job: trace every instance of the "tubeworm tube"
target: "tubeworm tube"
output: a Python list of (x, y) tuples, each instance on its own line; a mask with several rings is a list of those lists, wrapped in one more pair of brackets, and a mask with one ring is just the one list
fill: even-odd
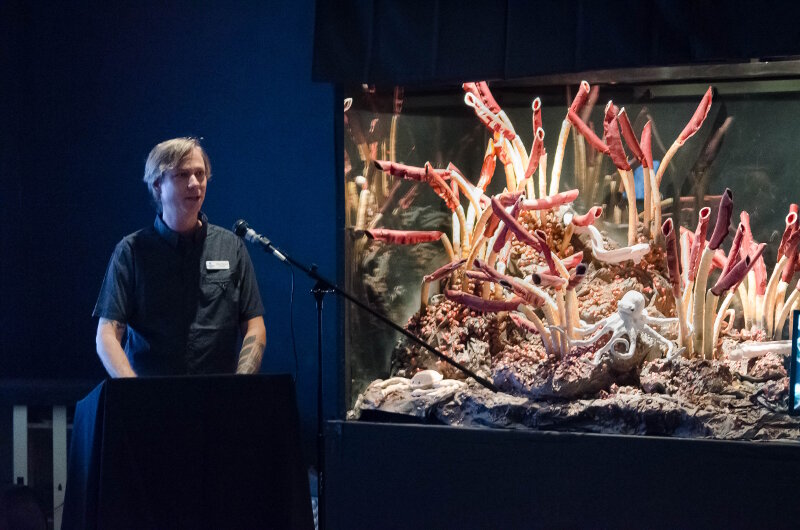
[(564, 204), (570, 203), (575, 201), (579, 194), (579, 189), (574, 189), (538, 199), (527, 199), (522, 201), (521, 208), (523, 211), (534, 210), (540, 210), (551, 209)]
[(726, 188), (720, 201), (714, 230), (708, 244), (709, 248), (713, 250), (718, 249), (728, 234), (733, 205), (732, 200), (732, 193), (730, 189)]
[(784, 248), (785, 254), (787, 257), (787, 263), (783, 270), (781, 278), (785, 283), (789, 283), (795, 271), (795, 267), (798, 255), (798, 246), (800, 243), (800, 231), (795, 231), (788, 237)]
[(749, 213), (744, 210), (740, 212), (740, 222), (744, 230), (742, 243), (740, 248), (740, 252), (744, 255), (748, 254), (753, 244), (753, 240), (752, 233), (750, 225)]
[(754, 263), (751, 257), (747, 256), (744, 260), (740, 260), (727, 274), (721, 275), (715, 284), (711, 289), (711, 292), (716, 296), (721, 296), (721, 295), (734, 287), (744, 279)]
[(481, 169), (477, 187), (485, 191), (492, 179), (496, 168), (496, 157), (494, 144), (492, 139), (490, 137), (487, 147)]
[(569, 281), (567, 285), (568, 290), (574, 289), (583, 279), (587, 271), (587, 267), (584, 263), (579, 263), (571, 273)]
[(651, 143), (652, 133), (651, 129), (652, 127), (651, 121), (648, 121), (645, 125), (642, 131), (640, 145), (642, 149), (642, 152), (647, 163), (647, 167), (653, 169), (653, 164), (652, 150)]
[(432, 273), (428, 275), (424, 276), (423, 281), (430, 282), (438, 280), (448, 276), (452, 274), (456, 270), (466, 263), (466, 259), (461, 259), (447, 264), (439, 268)]
[(545, 273), (534, 273), (532, 276), (532, 280), (534, 284), (543, 287), (551, 287), (560, 288), (565, 286), (569, 283), (567, 280), (559, 276), (554, 275)]
[(426, 171), (424, 167), (410, 166), (389, 161), (379, 160), (375, 160), (374, 163), (375, 167), (383, 172), (387, 172), (394, 176), (417, 181), (424, 181)]
[(618, 122), (621, 128), (622, 134), (628, 146), (634, 155), (644, 167), (649, 167), (647, 159), (645, 157), (639, 142), (633, 130), (627, 114), (624, 108), (622, 108), (617, 115)]
[(662, 233), (665, 238), (666, 248), (666, 257), (670, 281), (671, 283), (673, 296), (676, 298), (676, 302), (679, 303), (681, 292), (680, 294), (681, 283), (679, 257), (677, 241), (672, 219), (667, 219), (662, 226)]
[(583, 257), (583, 252), (579, 252), (567, 257), (562, 260), (562, 264), (568, 269), (572, 269), (578, 267), (579, 264), (581, 264)]
[(532, 105), (532, 119), (533, 131), (535, 132), (542, 128), (541, 105), (541, 101), (538, 97), (533, 100)]
[(608, 154), (609, 147), (602, 141), (576, 113), (570, 110), (568, 113), (568, 119), (578, 131), (589, 143), (594, 149), (603, 153)]
[(569, 108), (569, 111), (576, 113), (580, 112), (588, 97), (590, 92), (590, 84), (585, 80), (581, 82), (575, 97)]
[(514, 218), (507, 212), (505, 210), (501, 203), (496, 198), (492, 198), (492, 209), (496, 217), (503, 221), (516, 236), (520, 241), (534, 248), (538, 248), (539, 242), (537, 238), (531, 234)]
[(364, 230), (364, 232), (369, 238), (389, 243), (396, 244), (406, 245), (438, 241), (444, 233), (437, 231), (423, 231), (401, 230), (379, 229)]
[(524, 177), (526, 179), (531, 177), (538, 167), (543, 150), (543, 142), (545, 135), (544, 130), (540, 127), (535, 130), (535, 134), (528, 165), (526, 169)]
[(524, 330), (534, 334), (539, 334), (539, 330), (535, 324), (531, 321), (521, 315), (511, 312), (509, 315), (515, 325), (519, 327)]
[(527, 284), (521, 279), (502, 274), (495, 269), (480, 260), (475, 260), (474, 265), (477, 270), (489, 276), (492, 281), (511, 289), (515, 294), (523, 299), (527, 303), (536, 307), (543, 305), (546, 300), (539, 294), (544, 294), (549, 300), (549, 295), (540, 290), (537, 292), (527, 288)]
[(570, 223), (576, 226), (584, 227), (593, 224), (601, 216), (603, 211), (602, 207), (596, 206), (590, 209), (587, 213), (581, 215), (577, 214), (573, 215), (570, 221)]
[(742, 258), (740, 253), (741, 245), (743, 239), (744, 229), (741, 222), (737, 228), (730, 250), (728, 254), (727, 261), (721, 272), (721, 276), (726, 275)]
[(511, 141), (516, 137), (516, 133), (507, 126), (497, 114), (493, 112), (482, 102), (478, 96), (471, 92), (466, 92), (464, 99), (465, 103), (473, 109), (479, 120), (495, 133), (500, 134)]
[(729, 355), (730, 360), (737, 361), (743, 360), (764, 355), (771, 352), (780, 355), (787, 355), (791, 354), (792, 348), (792, 340), (784, 341), (762, 342), (744, 342), (732, 350)]
[(796, 229), (796, 225), (798, 216), (797, 213), (789, 211), (791, 212), (787, 215), (785, 219), (785, 230), (782, 236), (779, 246), (777, 254), (778, 260), (785, 253), (784, 248), (789, 237)]
[[(508, 238), (510, 237), (508, 224), (504, 224), (496, 238), (491, 252), (498, 253), (503, 248)], [(520, 210), (521, 194), (509, 213), (512, 218), (516, 219)]]
[(677, 142), (682, 145), (685, 141), (696, 133), (700, 128), (709, 112), (712, 101), (712, 87), (709, 87), (703, 97), (694, 114), (678, 137)]
[(449, 299), (470, 308), (480, 312), (495, 312), (516, 310), (519, 305), (524, 303), (524, 300), (516, 296), (508, 300), (486, 300), (481, 297), (458, 291), (449, 290), (445, 290), (445, 296)]
[(492, 282), (493, 280), (491, 276), (486, 273), (482, 271), (474, 270), (469, 270), (464, 273), (468, 278), (485, 282)]
[(508, 207), (512, 206), (517, 203), (518, 199), (523, 195), (523, 191), (517, 191), (513, 192), (507, 192), (501, 193), (495, 196), (500, 202), (504, 207)]
[(486, 81), (475, 82), (475, 86), (478, 94), (481, 100), (490, 110), (496, 114), (502, 110), (496, 101), (491, 92)]
[(547, 242), (547, 234), (542, 230), (538, 229), (535, 231), (535, 235), (538, 245), (537, 247), (539, 251), (543, 256), (550, 269), (551, 274), (557, 275), (559, 272), (552, 254), (552, 252)]
[(705, 246), (708, 225), (711, 211), (709, 207), (705, 207), (700, 210), (699, 215), (698, 224), (694, 234), (694, 239), (691, 248), (689, 263), (688, 277), (690, 281), (694, 281), (699, 263), (701, 254)]
[(620, 170), (627, 171), (631, 169), (631, 167), (628, 163), (626, 154), (623, 147), (617, 119), (615, 117), (607, 124), (605, 137), (604, 139), (609, 149), (609, 154), (615, 166)]

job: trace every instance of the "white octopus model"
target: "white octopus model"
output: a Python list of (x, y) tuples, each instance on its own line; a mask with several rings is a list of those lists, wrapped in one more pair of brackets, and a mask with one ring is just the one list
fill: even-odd
[[(646, 311), (644, 295), (637, 291), (628, 291), (619, 302), (616, 313), (605, 318), (590, 326), (576, 328), (575, 333), (581, 337), (585, 337), (600, 329), (595, 335), (588, 339), (582, 340), (570, 340), (571, 346), (588, 347), (593, 345), (608, 333), (612, 333), (608, 342), (594, 353), (593, 364), (599, 364), (605, 354), (610, 355), (612, 362), (630, 360), (635, 354), (637, 340), (640, 333), (646, 333), (653, 337), (661, 343), (667, 346), (667, 358), (672, 358), (681, 353), (683, 349), (677, 349), (674, 343), (653, 329), (651, 325), (662, 326), (671, 325), (677, 323), (677, 318), (659, 318), (649, 316)], [(615, 347), (621, 343), (626, 347), (624, 352), (617, 351)]]

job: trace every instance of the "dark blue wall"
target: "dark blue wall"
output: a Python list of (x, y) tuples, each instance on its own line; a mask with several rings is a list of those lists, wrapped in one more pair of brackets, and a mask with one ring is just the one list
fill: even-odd
[[(63, 3), (8, 0), (0, 6), (0, 89), (0, 178), (0, 378), (102, 378), (104, 373), (94, 351), (95, 322), (90, 315), (111, 250), (121, 237), (152, 222), (154, 213), (141, 178), (145, 156), (156, 142), (179, 135), (200, 136), (211, 158), (213, 174), (204, 208), (212, 222), (229, 228), (240, 216), (301, 262), (316, 262), (330, 278), (336, 275), (336, 188), (334, 153), (333, 88), (310, 82), (314, 15), (313, 1), (277, 2), (154, 2)], [(294, 372), (289, 323), (289, 272), (281, 263), (251, 247), (265, 308), (268, 339), (263, 372)], [(315, 426), (316, 322), (309, 280), (298, 274), (294, 310), (299, 365), (298, 400), (306, 432)], [(328, 367), (336, 365), (336, 303), (327, 303)], [(331, 371), (327, 379), (331, 404), (336, 393), (336, 377)]]

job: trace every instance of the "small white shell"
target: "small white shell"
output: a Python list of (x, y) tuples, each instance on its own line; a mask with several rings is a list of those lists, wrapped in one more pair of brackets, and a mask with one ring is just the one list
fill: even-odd
[(425, 389), (433, 387), (435, 384), (443, 379), (443, 375), (434, 370), (423, 370), (414, 375), (411, 380), (411, 389)]

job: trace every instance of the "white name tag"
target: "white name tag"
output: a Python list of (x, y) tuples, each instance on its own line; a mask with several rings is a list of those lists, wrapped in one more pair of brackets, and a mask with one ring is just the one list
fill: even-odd
[(230, 270), (230, 265), (228, 259), (223, 261), (206, 261), (206, 266), (207, 270)]

